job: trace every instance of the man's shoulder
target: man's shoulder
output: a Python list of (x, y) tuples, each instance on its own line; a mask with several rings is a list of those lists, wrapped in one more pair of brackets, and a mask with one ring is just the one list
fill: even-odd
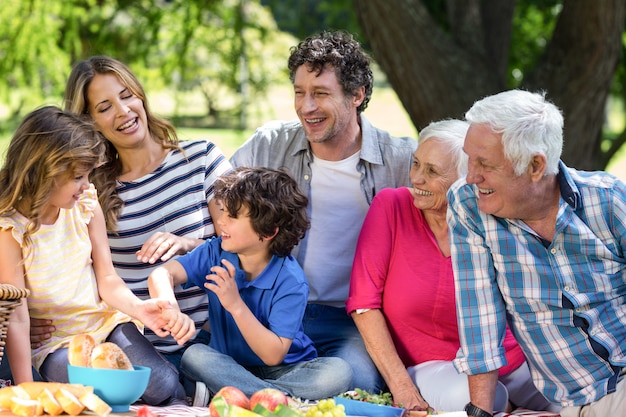
[(257, 128), (250, 139), (286, 139), (293, 136), (302, 131), (302, 126), (299, 120), (293, 120), (289, 121), (281, 120), (273, 120)]
[(287, 121), (277, 120), (269, 122), (262, 126), (256, 129), (253, 135), (248, 139), (235, 151), (230, 160), (233, 166), (255, 166), (260, 165), (267, 166), (277, 159), (282, 158), (299, 150), (306, 148), (306, 138), (300, 121)]
[(417, 141), (413, 138), (405, 136), (394, 136), (386, 130), (374, 126), (365, 116), (361, 115), (361, 125), (363, 136), (370, 139), (383, 144), (391, 144), (404, 147), (405, 146), (413, 149), (417, 149)]
[(623, 187), (623, 182), (617, 177), (605, 171), (584, 171), (569, 167), (566, 167), (563, 174), (566, 178), (570, 178), (578, 186), (582, 186), (608, 189), (612, 189), (617, 186), (619, 187)]
[(387, 131), (374, 126), (363, 116), (361, 116), (362, 140), (362, 156), (368, 160), (381, 162), (390, 159), (395, 160), (400, 157), (409, 162), (412, 155), (417, 148), (417, 141), (409, 137), (399, 137), (393, 136)]

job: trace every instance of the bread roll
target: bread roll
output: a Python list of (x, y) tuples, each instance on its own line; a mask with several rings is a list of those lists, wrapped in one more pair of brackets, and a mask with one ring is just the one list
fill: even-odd
[(40, 402), (36, 400), (30, 399), (26, 399), (18, 397), (13, 397), (11, 405), (11, 412), (16, 415), (26, 417), (39, 416), (43, 414), (43, 408)]
[(73, 416), (79, 415), (86, 407), (79, 401), (77, 397), (68, 390), (64, 388), (59, 388), (55, 393), (55, 397), (58, 401), (62, 407), (64, 412)]
[(112, 409), (110, 406), (94, 393), (86, 393), (79, 397), (79, 401), (89, 410), (101, 417), (107, 417), (111, 413)]
[(12, 399), (15, 397), (25, 399), (32, 399), (24, 388), (19, 385), (15, 386), (8, 386), (0, 389), (0, 408), (6, 410), (10, 410), (12, 405)]
[(47, 389), (54, 394), (58, 389), (63, 388), (67, 390), (73, 394), (78, 398), (86, 392), (93, 392), (94, 388), (91, 386), (87, 386), (80, 384), (74, 384), (55, 382), (33, 381), (29, 382), (23, 382), (17, 385), (28, 393), (29, 398), (33, 399), (37, 399), (41, 392), (45, 389)]
[(91, 366), (94, 368), (102, 368), (115, 369), (132, 370), (133, 367), (129, 359), (119, 346), (110, 342), (104, 342), (94, 347), (91, 357)]
[(96, 344), (92, 336), (88, 334), (78, 334), (71, 339), (68, 348), (68, 360), (71, 365), (78, 366), (87, 367), (91, 366), (90, 363), (92, 352)]
[(40, 393), (37, 398), (41, 404), (45, 413), (53, 416), (57, 416), (63, 412), (63, 408), (50, 389), (44, 388)]

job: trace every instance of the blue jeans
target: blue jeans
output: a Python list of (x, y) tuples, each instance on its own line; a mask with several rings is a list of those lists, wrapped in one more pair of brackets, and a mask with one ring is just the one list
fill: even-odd
[(208, 345), (210, 341), (210, 333), (202, 328), (197, 335), (183, 347), (175, 351), (171, 352), (161, 352), (162, 355), (171, 363), (175, 366), (177, 370), (180, 370), (181, 359), (184, 352), (188, 347), (194, 344), (199, 343), (203, 344)]
[(338, 358), (320, 358), (288, 365), (244, 367), (235, 361), (231, 356), (221, 353), (206, 345), (194, 344), (183, 353), (180, 369), (184, 376), (189, 379), (204, 382), (211, 393), (215, 394), (219, 389), (225, 386), (236, 386), (249, 396), (262, 388), (274, 388), (298, 398), (316, 400), (331, 397), (349, 389), (352, 378), (350, 366), (344, 361)]
[[(14, 385), (14, 383), (11, 371), (9, 364), (8, 354), (6, 350), (3, 352), (3, 356), (0, 359), (0, 379), (11, 382), (11, 385)], [(41, 381), (42, 379), (41, 377), (34, 367), (32, 368), (33, 376), (33, 380), (37, 381)]]
[(195, 391), (195, 382), (184, 376), (180, 371), (181, 360), (184, 352), (192, 345), (197, 343), (201, 344), (208, 345), (210, 341), (210, 333), (202, 328), (195, 338), (190, 341), (183, 347), (173, 352), (167, 353), (161, 352), (164, 357), (172, 364), (174, 365), (179, 372), (179, 378), (182, 385), (183, 385), (186, 396), (193, 398)]
[[(115, 343), (126, 353), (133, 365), (151, 367), (151, 373), (148, 385), (141, 399), (149, 405), (159, 405), (173, 398), (184, 398), (183, 388), (179, 381), (179, 376), (175, 367), (165, 359), (141, 333), (133, 322), (119, 324), (107, 338), (106, 341)], [(68, 355), (67, 348), (61, 348), (48, 355), (39, 370), (44, 380), (68, 383)]]
[(353, 372), (353, 380), (350, 389), (359, 388), (377, 394), (385, 389), (385, 382), (368, 354), (363, 340), (351, 317), (347, 314), (345, 308), (339, 308), (316, 304), (308, 304), (304, 315), (303, 324), (305, 333), (314, 343), (320, 357), (340, 357), (350, 364)]

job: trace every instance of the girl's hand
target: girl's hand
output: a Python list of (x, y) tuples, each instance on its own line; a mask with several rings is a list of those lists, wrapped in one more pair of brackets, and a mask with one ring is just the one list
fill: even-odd
[(138, 319), (160, 337), (164, 337), (171, 335), (176, 339), (179, 345), (182, 345), (192, 338), (195, 332), (195, 324), (191, 318), (181, 312), (177, 305), (172, 305), (169, 301), (161, 299), (148, 299), (142, 301), (138, 309), (137, 319)]
[(215, 266), (210, 269), (214, 274), (205, 276), (207, 281), (204, 286), (217, 295), (223, 307), (232, 314), (232, 310), (243, 304), (243, 301), (240, 296), (235, 278), (235, 268), (232, 263), (224, 259), (221, 263), (226, 267)]
[(164, 262), (170, 259), (175, 255), (179, 254), (181, 255), (187, 253), (189, 248), (186, 247), (187, 239), (175, 235), (171, 233), (163, 232), (157, 232), (150, 237), (142, 246), (140, 250), (136, 252), (137, 259), (142, 262), (153, 264), (159, 259)]
[(168, 320), (163, 315), (162, 310), (168, 308), (172, 308), (168, 301), (157, 299), (147, 299), (140, 302), (135, 312), (132, 316), (142, 322), (147, 327), (154, 331), (159, 337), (164, 337), (169, 335), (169, 331), (164, 329), (168, 324)]

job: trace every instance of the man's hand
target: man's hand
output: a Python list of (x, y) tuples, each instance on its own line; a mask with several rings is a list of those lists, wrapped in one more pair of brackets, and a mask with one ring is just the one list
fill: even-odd
[(51, 338), (52, 333), (57, 329), (52, 325), (52, 320), (46, 319), (42, 319), (30, 318), (30, 329), (31, 349), (35, 349), (41, 346), (43, 342)]

